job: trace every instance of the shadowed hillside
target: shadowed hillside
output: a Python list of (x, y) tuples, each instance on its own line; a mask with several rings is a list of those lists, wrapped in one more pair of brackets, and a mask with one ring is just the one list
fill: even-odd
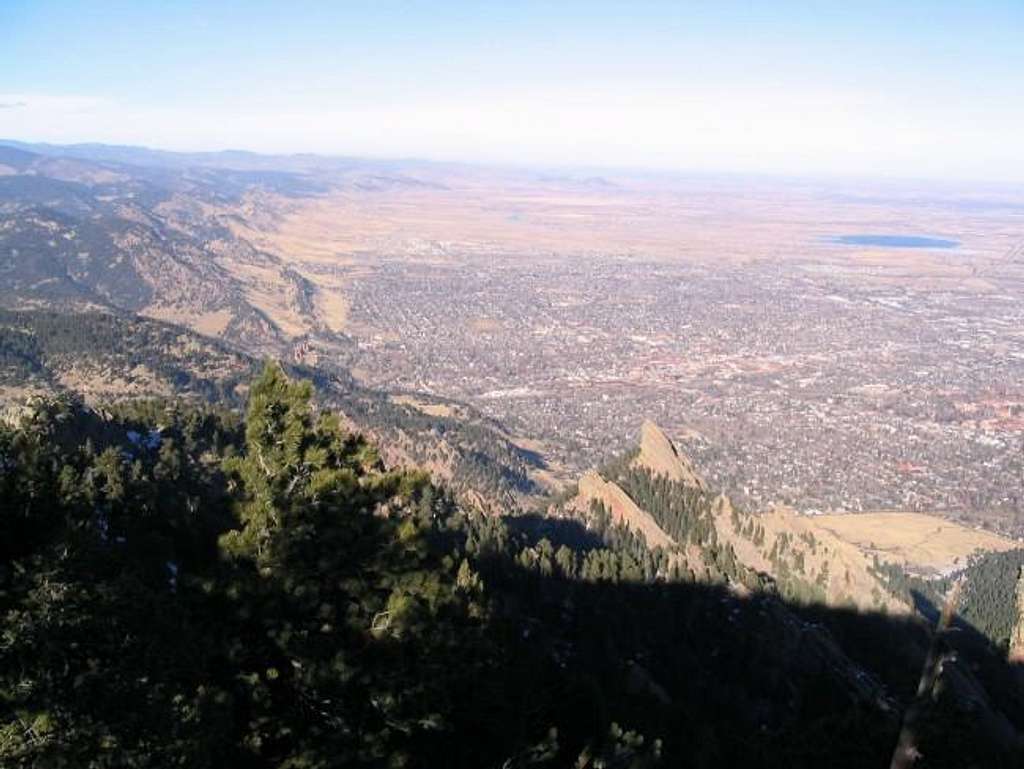
[[(1021, 759), (1021, 673), (967, 625), (932, 642), (928, 623), (913, 617), (789, 604), (771, 588), (746, 594), (672, 573), (668, 558), (619, 524), (590, 530), (577, 520), (487, 516), (462, 508), (422, 473), (385, 470), (374, 447), (311, 404), (311, 388), (270, 366), (249, 390), (247, 416), (180, 405), (129, 403), (101, 415), (67, 402), (42, 403), (15, 428), (0, 429), (0, 614), (0, 756), (6, 765), (244, 766), (885, 766), (910, 707), (918, 766), (1018, 766)], [(935, 662), (919, 697), (917, 687), (931, 645)]]

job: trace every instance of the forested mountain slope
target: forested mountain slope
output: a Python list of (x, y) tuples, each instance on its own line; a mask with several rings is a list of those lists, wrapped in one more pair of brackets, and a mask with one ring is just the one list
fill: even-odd
[[(913, 618), (786, 604), (770, 587), (746, 596), (672, 572), (665, 552), (649, 550), (627, 527), (529, 516), (488, 516), (462, 508), (422, 473), (384, 470), (375, 448), (311, 402), (311, 387), (271, 365), (249, 389), (246, 418), (207, 407), (137, 401), (99, 413), (66, 401), (41, 403), (15, 427), (0, 427), (0, 757), (4, 766), (512, 766), (881, 766), (889, 760), (930, 644), (927, 625)], [(938, 638), (943, 671), (917, 701), (914, 742), (923, 766), (1017, 766), (1020, 761), (1024, 709), (1015, 669), (975, 635), (959, 633)]]
[[(0, 391), (8, 411), (18, 412), (31, 395), (67, 393), (97, 405), (130, 398), (181, 398), (234, 407), (243, 405), (249, 381), (260, 367), (259, 361), (224, 342), (204, 337), (182, 327), (125, 313), (0, 309)], [(388, 464), (423, 466), (447, 482), (454, 493), (483, 507), (519, 508), (541, 491), (532, 477), (541, 460), (508, 441), (496, 425), (464, 405), (458, 417), (429, 414), (359, 384), (340, 366), (324, 370), (293, 363), (287, 369), (317, 383), (319, 399), (344, 416), (348, 424), (381, 440)]]
[(1024, 548), (1015, 551), (982, 554), (976, 557), (962, 573), (954, 576), (964, 580), (964, 596), (962, 602), (962, 614), (964, 618), (1001, 648), (1008, 650), (1014, 626), (1024, 622), (1024, 614), (1018, 614), (1017, 593), (1021, 571), (1024, 567)]

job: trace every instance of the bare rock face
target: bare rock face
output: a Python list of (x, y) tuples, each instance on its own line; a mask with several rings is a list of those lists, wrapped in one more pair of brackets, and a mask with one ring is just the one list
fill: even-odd
[(708, 484), (697, 472), (690, 458), (680, 452), (659, 427), (649, 420), (644, 420), (641, 430), (640, 452), (635, 461), (635, 465), (647, 468), (653, 475), (662, 475), (691, 487), (704, 491), (708, 490)]
[(596, 471), (588, 471), (579, 480), (579, 497), (589, 503), (590, 500), (598, 500), (608, 509), (615, 523), (625, 524), (629, 529), (643, 535), (649, 547), (663, 547), (668, 548), (676, 543), (661, 529), (651, 514), (637, 506), (621, 487), (604, 479)]
[(1024, 663), (1024, 567), (1021, 567), (1015, 593), (1016, 621), (1011, 633), (1008, 656), (1010, 661), (1016, 663)]

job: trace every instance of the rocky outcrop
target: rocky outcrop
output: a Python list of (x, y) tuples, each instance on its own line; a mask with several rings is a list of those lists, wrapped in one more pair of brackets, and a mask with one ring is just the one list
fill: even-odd
[(1011, 633), (1008, 657), (1010, 661), (1016, 663), (1024, 663), (1024, 565), (1020, 570), (1015, 593), (1016, 621)]
[(655, 423), (645, 419), (641, 427), (640, 451), (634, 462), (635, 466), (647, 468), (653, 475), (663, 475), (672, 480), (703, 491), (708, 491), (708, 484), (697, 472), (690, 458), (681, 452)]
[(851, 605), (865, 611), (885, 610), (892, 613), (905, 613), (910, 607), (893, 595), (874, 573), (872, 558), (857, 546), (841, 539), (810, 516), (804, 516), (785, 506), (776, 506), (755, 515), (734, 508), (728, 498), (723, 495), (716, 499), (713, 510), (718, 541), (732, 546), (739, 561), (748, 567), (773, 577), (785, 596), (796, 598), (797, 592), (832, 605)]
[(618, 524), (623, 524), (633, 531), (643, 535), (649, 547), (661, 547), (668, 548), (674, 545), (674, 541), (659, 526), (651, 514), (639, 508), (620, 486), (614, 483), (607, 481), (594, 471), (589, 471), (581, 477), (578, 486), (580, 499), (587, 504), (592, 500), (598, 500), (609, 510), (613, 521)]
[(643, 535), (650, 547), (670, 548), (674, 565), (688, 569), (696, 579), (718, 579), (725, 572), (736, 587), (743, 583), (743, 574), (755, 573), (771, 579), (781, 596), (795, 601), (855, 607), (864, 611), (908, 612), (911, 606), (890, 591), (882, 578), (876, 573), (872, 557), (856, 545), (846, 542), (811, 518), (779, 505), (755, 514), (735, 507), (724, 492), (711, 497), (711, 489), (691, 462), (653, 422), (643, 422), (639, 448), (628, 465), (668, 479), (680, 486), (705, 492), (684, 503), (691, 506), (690, 515), (700, 517), (700, 523), (691, 520), (692, 531), (676, 540), (660, 525), (658, 516), (640, 506), (627, 492), (628, 484), (617, 485), (622, 466), (613, 464), (605, 471), (590, 470), (578, 481), (579, 492), (571, 507), (586, 515), (593, 500), (599, 500), (610, 513), (613, 522)]

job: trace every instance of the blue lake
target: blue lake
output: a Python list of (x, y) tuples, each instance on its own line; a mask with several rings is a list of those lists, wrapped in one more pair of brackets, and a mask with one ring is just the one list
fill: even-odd
[(959, 241), (931, 237), (899, 235), (875, 234), (853, 234), (837, 236), (832, 241), (843, 245), (860, 246), (871, 246), (897, 248), (946, 249), (956, 248), (960, 245)]

